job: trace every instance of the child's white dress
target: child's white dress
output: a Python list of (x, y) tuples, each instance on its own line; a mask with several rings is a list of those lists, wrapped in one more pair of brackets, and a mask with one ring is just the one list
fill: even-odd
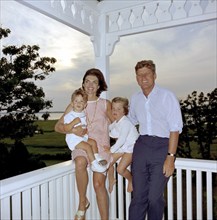
[(133, 152), (133, 148), (136, 141), (139, 136), (139, 134), (136, 128), (125, 115), (118, 121), (119, 122), (115, 121), (110, 125), (109, 126), (109, 133), (110, 137), (117, 139), (116, 143), (110, 148), (111, 153), (131, 153)]
[[(65, 115), (64, 118), (64, 124), (67, 124), (71, 122), (76, 118), (79, 117), (81, 121), (82, 122), (76, 125), (77, 126), (82, 125), (82, 127), (86, 127), (87, 126), (85, 113), (84, 111), (79, 113), (74, 111), (71, 111)], [(71, 151), (73, 151), (74, 150), (76, 145), (83, 141), (87, 142), (88, 138), (88, 136), (87, 134), (82, 137), (76, 135), (71, 133), (72, 134), (66, 134), (66, 135), (65, 139), (68, 146)]]

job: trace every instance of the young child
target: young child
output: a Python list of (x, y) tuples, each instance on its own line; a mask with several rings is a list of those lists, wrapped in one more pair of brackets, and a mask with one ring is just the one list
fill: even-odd
[[(96, 161), (96, 156), (99, 160), (97, 145), (95, 140), (88, 138), (88, 135), (86, 134), (82, 137), (76, 135), (72, 133), (68, 134), (66, 134), (66, 138), (65, 139), (68, 146), (71, 151), (75, 149), (81, 149), (85, 151), (91, 164), (91, 167), (92, 171), (97, 172), (105, 172), (108, 167), (106, 166), (105, 161)], [(64, 116), (64, 124), (68, 124), (72, 122), (72, 127), (80, 126), (80, 125), (85, 128), (87, 126), (85, 113), (84, 110), (87, 104), (87, 94), (80, 88), (76, 90), (72, 93), (71, 100), (71, 105), (73, 106), (73, 110), (68, 113)]]
[(113, 187), (116, 182), (114, 175), (114, 166), (113, 166), (118, 159), (121, 158), (117, 168), (117, 172), (121, 175), (128, 180), (128, 184), (127, 191), (132, 192), (133, 191), (132, 182), (132, 177), (131, 172), (126, 168), (131, 164), (132, 158), (132, 154), (134, 145), (139, 135), (136, 128), (130, 121), (126, 116), (128, 114), (128, 110), (129, 104), (128, 99), (120, 97), (117, 97), (112, 100), (112, 114), (115, 120), (109, 127), (110, 137), (117, 139), (114, 145), (109, 149), (112, 154), (113, 160), (110, 166), (108, 171), (109, 185), (109, 191), (111, 194)]

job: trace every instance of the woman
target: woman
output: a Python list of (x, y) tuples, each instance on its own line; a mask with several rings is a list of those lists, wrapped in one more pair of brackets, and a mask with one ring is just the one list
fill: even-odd
[[(113, 120), (111, 112), (111, 103), (107, 100), (99, 97), (102, 92), (107, 90), (107, 85), (104, 78), (102, 72), (98, 69), (93, 68), (88, 70), (85, 74), (83, 78), (82, 86), (88, 96), (88, 100), (86, 109), (87, 127), (89, 137), (93, 139), (97, 142), (98, 151), (101, 156), (108, 161), (112, 160), (109, 155), (110, 154), (105, 153), (105, 146), (110, 147), (109, 138), (109, 131), (108, 126)], [(89, 206), (89, 202), (86, 195), (88, 180), (87, 166), (89, 162), (87, 156), (85, 152), (79, 149), (72, 152), (72, 158), (75, 162), (76, 179), (79, 196), (79, 205), (78, 210), (75, 217), (76, 220), (80, 220), (85, 218), (86, 211)], [(93, 181), (94, 187), (96, 194), (97, 202), (101, 218), (104, 220), (108, 220), (109, 213), (108, 200), (108, 195), (107, 190), (105, 186), (106, 175), (102, 173), (93, 172)], [(64, 115), (72, 109), (72, 105), (69, 105), (62, 116), (59, 120), (55, 126), (55, 131), (62, 133), (73, 133), (80, 136), (84, 135), (86, 131), (80, 127), (73, 128), (71, 124), (64, 124)]]

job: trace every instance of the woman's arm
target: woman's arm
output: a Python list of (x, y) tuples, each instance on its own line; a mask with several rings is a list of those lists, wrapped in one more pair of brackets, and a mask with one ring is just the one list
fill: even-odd
[(63, 114), (60, 118), (55, 125), (55, 128), (54, 128), (56, 132), (66, 134), (64, 133), (68, 133), (69, 129), (70, 131), (69, 124), (64, 124), (64, 116), (69, 112), (73, 109), (72, 108), (71, 104), (69, 104)]
[(73, 105), (69, 104), (66, 109), (62, 116), (60, 118), (55, 125), (55, 128), (54, 128), (56, 132), (64, 134), (69, 133), (74, 133), (75, 135), (82, 136), (87, 133), (86, 129), (83, 129), (82, 126), (77, 126), (76, 128), (74, 127), (77, 123), (78, 121), (73, 120), (72, 122), (68, 124), (64, 124), (64, 116), (72, 110), (72, 106)]
[(105, 100), (107, 101), (106, 105), (107, 107), (106, 112), (107, 116), (111, 123), (115, 121), (114, 120), (111, 109), (111, 102), (109, 100)]

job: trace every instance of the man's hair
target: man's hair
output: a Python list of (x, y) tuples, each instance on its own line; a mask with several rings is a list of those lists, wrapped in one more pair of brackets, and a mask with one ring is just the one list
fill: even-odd
[(142, 68), (145, 67), (149, 69), (154, 73), (156, 73), (156, 68), (154, 62), (151, 60), (143, 60), (141, 61), (140, 61), (136, 64), (135, 69), (136, 73), (137, 71), (137, 70)]
[(77, 89), (73, 92), (71, 98), (71, 100), (72, 102), (75, 98), (76, 97), (80, 95), (81, 95), (86, 103), (88, 101), (88, 97), (85, 91), (81, 88)]
[(129, 102), (127, 98), (120, 97), (116, 97), (112, 99), (112, 103), (122, 103), (123, 105), (125, 115), (127, 115), (129, 111)]

